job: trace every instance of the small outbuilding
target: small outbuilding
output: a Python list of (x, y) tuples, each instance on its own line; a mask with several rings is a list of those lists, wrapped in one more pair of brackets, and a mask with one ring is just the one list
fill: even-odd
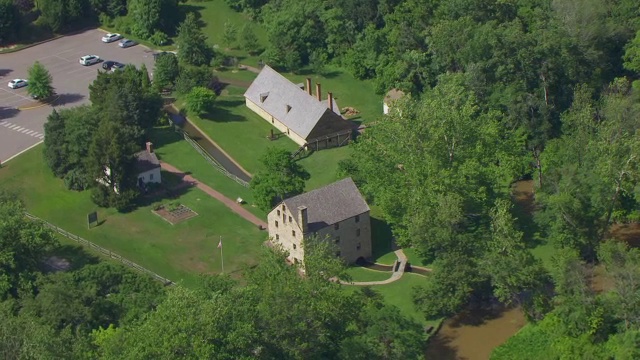
[(142, 188), (149, 183), (161, 183), (161, 166), (158, 158), (154, 151), (152, 142), (146, 142), (146, 149), (135, 154), (136, 162), (135, 164), (138, 175), (138, 185)]
[(389, 114), (390, 110), (393, 106), (394, 103), (405, 95), (406, 94), (402, 91), (398, 89), (391, 89), (386, 95), (383, 101), (383, 112), (385, 115)]

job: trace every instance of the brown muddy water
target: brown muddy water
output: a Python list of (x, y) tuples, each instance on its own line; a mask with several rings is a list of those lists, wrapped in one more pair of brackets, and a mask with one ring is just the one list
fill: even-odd
[[(432, 337), (427, 348), (426, 359), (449, 360), (488, 360), (493, 349), (499, 346), (512, 336), (526, 324), (526, 320), (520, 308), (495, 308), (487, 309), (469, 310), (445, 321), (438, 333)], [(531, 218), (534, 210), (534, 184), (532, 180), (517, 181), (513, 186), (513, 197), (516, 204), (514, 214), (518, 219), (520, 227), (531, 232), (535, 229)]]
[(449, 360), (488, 360), (493, 349), (502, 344), (526, 324), (526, 320), (520, 308), (513, 308), (509, 309), (479, 310), (465, 312), (445, 321), (438, 333), (430, 340), (426, 353), (426, 359)]

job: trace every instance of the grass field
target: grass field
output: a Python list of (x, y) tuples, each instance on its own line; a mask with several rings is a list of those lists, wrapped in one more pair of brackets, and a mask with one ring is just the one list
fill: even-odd
[[(112, 209), (97, 208), (91, 201), (89, 192), (77, 192), (66, 190), (61, 180), (55, 178), (44, 164), (42, 156), (42, 146), (39, 146), (4, 165), (0, 172), (0, 188), (17, 192), (24, 201), (28, 211), (68, 231), (115, 252), (153, 271), (174, 281), (182, 281), (188, 285), (196, 284), (199, 273), (216, 273), (220, 271), (220, 251), (216, 248), (221, 235), (224, 240), (225, 272), (232, 273), (254, 264), (259, 249), (266, 236), (254, 226), (202, 192), (196, 189), (188, 189), (176, 200), (197, 212), (199, 216), (175, 225), (171, 225), (151, 212), (152, 205), (141, 207), (127, 214), (121, 214)], [(87, 213), (97, 210), (101, 225), (88, 230), (86, 222)]]
[(212, 166), (190, 145), (177, 133), (170, 127), (154, 128), (151, 134), (152, 141), (156, 150), (157, 154), (161, 160), (173, 165), (185, 172), (189, 172), (193, 177), (215, 189), (230, 199), (235, 199), (239, 196), (248, 203), (244, 207), (260, 218), (266, 218), (266, 213), (258, 208), (250, 205), (253, 204), (253, 196), (251, 190), (240, 185), (224, 175)]
[(351, 281), (355, 281), (359, 282), (366, 281), (379, 281), (386, 280), (390, 278), (393, 272), (387, 272), (368, 269), (361, 266), (352, 266), (347, 269), (347, 274), (351, 277)]
[[(432, 325), (437, 326), (443, 319), (430, 320), (426, 320), (424, 316), (414, 304), (412, 296), (414, 287), (424, 284), (425, 277), (409, 273), (405, 273), (400, 280), (384, 285), (378, 285), (369, 287), (382, 295), (386, 303), (393, 305), (399, 308), (402, 314), (426, 326)], [(344, 285), (345, 291), (358, 291), (363, 287), (358, 286)]]

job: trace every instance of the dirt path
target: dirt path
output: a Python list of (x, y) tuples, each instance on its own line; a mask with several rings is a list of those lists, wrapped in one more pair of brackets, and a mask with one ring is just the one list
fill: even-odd
[(190, 175), (187, 174), (168, 163), (164, 162), (160, 162), (163, 170), (170, 172), (176, 175), (189, 185), (194, 186), (203, 191), (213, 198), (221, 202), (231, 210), (254, 224), (259, 226), (263, 229), (267, 229), (267, 224), (262, 220), (231, 199), (227, 198), (222, 194), (207, 185), (202, 183)]
[(400, 279), (404, 273), (405, 268), (408, 260), (402, 249), (398, 249), (393, 252), (396, 254), (398, 260), (399, 266), (397, 266), (397, 271), (394, 271), (389, 279), (384, 280), (380, 281), (356, 282), (346, 282), (340, 281), (341, 284), (346, 285), (363, 286), (378, 285), (382, 285), (391, 283)]

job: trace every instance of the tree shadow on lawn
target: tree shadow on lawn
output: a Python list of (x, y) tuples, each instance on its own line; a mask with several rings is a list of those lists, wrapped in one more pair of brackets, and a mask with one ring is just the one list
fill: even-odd
[(199, 28), (203, 28), (206, 27), (206, 22), (202, 21), (201, 10), (206, 9), (202, 6), (189, 4), (179, 4), (179, 14), (180, 22), (184, 21), (184, 20), (189, 13), (194, 14), (196, 20)]
[(20, 110), (16, 108), (6, 107), (1, 107), (0, 105), (0, 120), (13, 118), (14, 117), (20, 112)]
[(184, 140), (183, 136), (175, 130), (174, 126), (163, 126), (161, 127), (156, 127), (152, 128), (149, 134), (149, 139), (153, 144), (154, 148), (158, 149), (164, 146)]
[(308, 76), (316, 75), (327, 79), (331, 79), (335, 78), (341, 74), (341, 72), (340, 71), (330, 70), (324, 70), (318, 73), (311, 69), (307, 68), (300, 70), (296, 72), (297, 75)]
[(388, 253), (393, 252), (393, 237), (390, 225), (383, 220), (371, 216), (372, 244), (372, 253), (374, 260), (379, 258)]
[[(236, 106), (241, 103), (245, 103), (243, 101), (231, 100), (229, 101), (221, 101), (222, 104), (224, 102), (224, 107), (217, 107), (212, 111), (208, 113), (200, 115), (200, 119), (212, 121), (219, 122), (236, 122), (247, 121), (244, 117), (233, 113), (227, 109), (227, 107)], [(229, 105), (234, 104), (236, 105)]]
[(194, 185), (187, 182), (183, 182), (181, 177), (175, 174), (165, 173), (162, 176), (173, 176), (178, 178), (180, 180), (174, 181), (168, 181), (171, 183), (178, 183), (178, 185), (172, 186), (171, 185), (167, 186), (162, 185), (161, 189), (157, 190), (152, 193), (140, 196), (136, 202), (136, 207), (132, 209), (132, 211), (142, 207), (150, 206), (156, 203), (163, 202), (170, 200), (175, 200), (184, 195), (192, 189)]
[(76, 270), (88, 265), (96, 264), (100, 261), (99, 257), (88, 252), (81, 246), (77, 245), (63, 244), (53, 250), (48, 256), (55, 256), (67, 260), (70, 264), (69, 270)]

